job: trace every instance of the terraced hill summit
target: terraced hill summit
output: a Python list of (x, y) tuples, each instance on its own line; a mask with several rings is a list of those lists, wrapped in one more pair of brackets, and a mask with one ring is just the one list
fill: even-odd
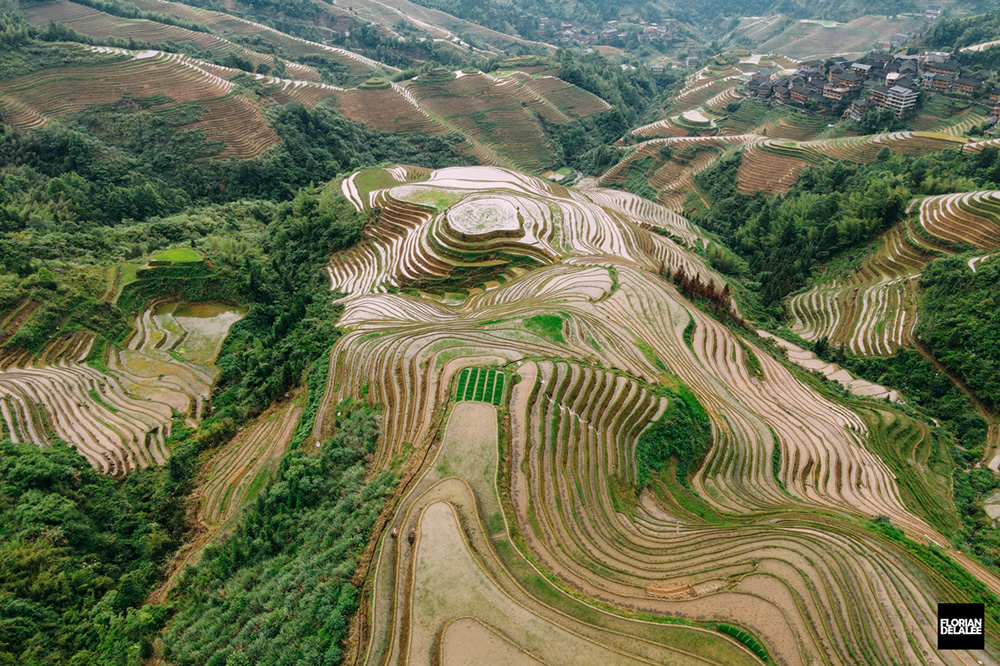
[[(365, 663), (423, 663), (432, 652), (452, 653), (477, 635), (496, 636), (497, 648), (554, 662), (734, 663), (762, 658), (791, 665), (864, 654), (871, 662), (918, 662), (939, 655), (951, 664), (975, 657), (934, 652), (934, 603), (957, 592), (950, 580), (908, 549), (863, 527), (865, 521), (884, 515), (919, 544), (943, 544), (934, 518), (881, 459), (875, 443), (900, 428), (913, 431), (917, 451), (930, 443), (920, 424), (880, 403), (837, 397), (769, 352), (764, 341), (719, 323), (691, 303), (662, 269), (666, 265), (709, 286), (723, 281), (695, 252), (706, 238), (679, 215), (633, 195), (611, 190), (576, 190), (497, 168), (455, 168), (430, 171), (398, 167), (355, 174), (343, 182), (343, 192), (359, 209), (381, 211), (360, 245), (330, 258), (329, 278), (343, 305), (345, 334), (331, 352), (330, 379), (313, 435), (322, 438), (334, 421), (330, 410), (345, 399), (362, 399), (388, 406), (374, 462), (386, 467), (412, 446), (423, 472), (407, 483), (372, 560), (371, 605), (365, 609), (354, 658)], [(662, 423), (688, 425), (673, 444), (704, 442), (697, 468), (677, 469), (649, 447)], [(951, 553), (995, 592), (1000, 579), (957, 553)], [(929, 471), (913, 472), (925, 500), (942, 481)], [(689, 627), (638, 622), (659, 617), (682, 617)], [(463, 289), (473, 274), (481, 280), (477, 288)]]

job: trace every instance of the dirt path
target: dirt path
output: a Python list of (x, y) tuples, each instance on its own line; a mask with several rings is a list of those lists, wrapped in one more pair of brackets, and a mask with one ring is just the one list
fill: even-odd
[(156, 605), (164, 603), (169, 593), (176, 585), (185, 567), (196, 564), (202, 553), (204, 547), (214, 539), (222, 531), (223, 525), (211, 527), (201, 525), (196, 538), (192, 541), (185, 543), (178, 551), (168, 567), (166, 580), (162, 585), (154, 590), (146, 600), (145, 604)]
[(106, 282), (105, 292), (100, 299), (105, 302), (110, 302), (115, 293), (118, 274), (118, 268), (115, 266), (110, 266), (105, 270)]
[(18, 306), (2, 325), (2, 329), (0, 329), (0, 344), (7, 342), (18, 331), (20, 327), (42, 304), (37, 301), (29, 300), (22, 305)]

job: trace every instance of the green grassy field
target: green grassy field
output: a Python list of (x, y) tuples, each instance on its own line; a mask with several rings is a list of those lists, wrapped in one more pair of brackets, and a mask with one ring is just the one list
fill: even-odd
[(204, 261), (202, 255), (196, 250), (189, 248), (172, 248), (161, 253), (156, 257), (156, 261), (164, 262), (185, 263), (192, 263)]

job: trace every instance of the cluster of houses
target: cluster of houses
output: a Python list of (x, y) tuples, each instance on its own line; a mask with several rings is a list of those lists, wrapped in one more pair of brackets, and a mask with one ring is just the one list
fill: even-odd
[(908, 42), (917, 38), (924, 34), (919, 30), (909, 30), (911, 31), (899, 32), (887, 39), (879, 40), (876, 44), (875, 50), (881, 52), (886, 52), (898, 47), (902, 46)]
[[(746, 96), (781, 104), (792, 103), (820, 110), (835, 108), (844, 111), (844, 115), (859, 120), (870, 110), (889, 110), (903, 118), (915, 108), (921, 92), (978, 96), (989, 76), (989, 72), (965, 72), (947, 53), (927, 52), (921, 55), (891, 55), (875, 52), (858, 62), (837, 61), (824, 63), (817, 60), (802, 62), (797, 70), (789, 76), (779, 77), (767, 70), (753, 73), (745, 88)], [(851, 102), (845, 110), (844, 100)]]
[(678, 26), (675, 22), (651, 23), (641, 19), (636, 23), (621, 23), (616, 20), (610, 20), (602, 25), (586, 25), (569, 22), (556, 22), (543, 17), (539, 23), (537, 38), (563, 40), (587, 44), (613, 44), (624, 40), (634, 32), (639, 42), (645, 42), (656, 38), (671, 39), (678, 35)]

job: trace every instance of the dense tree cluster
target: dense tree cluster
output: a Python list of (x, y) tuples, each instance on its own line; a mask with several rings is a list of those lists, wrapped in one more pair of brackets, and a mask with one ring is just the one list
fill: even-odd
[(1000, 10), (995, 9), (986, 13), (970, 17), (940, 20), (928, 33), (924, 42), (930, 47), (952, 49), (957, 52), (963, 47), (995, 40), (1000, 32)]
[(201, 131), (178, 131), (176, 127), (197, 119), (197, 107), (180, 107), (163, 111), (107, 109), (80, 114), (65, 123), (55, 121), (41, 129), (25, 133), (5, 125), (0, 131), (0, 163), (6, 165), (0, 177), (0, 272), (34, 273), (40, 262), (70, 263), (137, 257), (156, 245), (156, 238), (174, 242), (187, 236), (187, 225), (174, 230), (154, 219), (178, 212), (191, 205), (254, 198), (275, 201), (292, 199), (300, 188), (314, 181), (323, 182), (356, 167), (392, 160), (433, 167), (468, 163), (468, 158), (457, 153), (455, 138), (415, 135), (405, 138), (368, 129), (326, 108), (308, 110), (297, 103), (272, 109), (272, 121), (283, 142), (258, 158), (246, 161), (197, 159), (222, 148), (206, 141)]
[[(114, 638), (115, 630), (144, 598), (166, 560), (179, 545), (186, 528), (182, 495), (188, 490), (185, 473), (170, 473), (181, 464), (138, 471), (123, 482), (100, 476), (80, 455), (59, 441), (44, 450), (32, 444), (15, 444), (0, 440), (0, 664), (109, 663), (127, 657), (101, 647), (122, 647)], [(181, 450), (197, 450), (200, 445), (182, 425), (176, 425), (172, 445), (180, 449), (178, 461), (186, 459)], [(144, 620), (152, 630), (154, 612)]]
[(859, 135), (867, 135), (888, 132), (893, 132), (908, 129), (907, 122), (888, 109), (872, 110), (865, 114), (857, 124), (857, 130)]
[[(309, 431), (326, 375), (326, 353), (338, 337), (337, 316), (320, 268), (332, 252), (357, 241), (364, 219), (332, 188), (303, 190), (290, 202), (251, 201), (196, 208), (174, 217), (130, 223), (129, 228), (152, 239), (195, 244), (212, 260), (210, 264), (143, 272), (124, 292), (116, 305), (97, 303), (100, 285), (76, 279), (81, 268), (62, 276), (43, 267), (26, 278), (1, 274), (3, 304), (30, 296), (45, 303), (25, 327), (25, 336), (9, 341), (19, 346), (45, 343), (56, 326), (84, 326), (101, 334), (96, 348), (119, 336), (149, 297), (171, 295), (183, 299), (227, 298), (251, 305), (248, 315), (234, 326), (217, 362), (222, 372), (209, 408), (210, 416), (195, 433), (175, 423), (169, 464), (137, 472), (121, 482), (96, 475), (80, 455), (60, 444), (43, 451), (33, 445), (0, 444), (0, 613), (0, 663), (43, 663), (55, 659), (80, 663), (125, 663), (150, 653), (152, 636), (169, 620), (175, 606), (139, 607), (187, 530), (183, 501), (201, 464), (200, 454), (230, 440), (239, 424), (289, 391), (308, 371), (316, 375), (298, 441)], [(287, 544), (287, 532), (301, 536), (303, 549), (283, 552), (290, 568), (337, 581), (327, 586), (312, 583), (313, 603), (327, 609), (322, 630), (305, 619), (282, 636), (296, 646), (308, 637), (327, 654), (337, 650), (341, 635), (329, 628), (343, 625), (353, 606), (353, 589), (344, 580), (353, 568), (353, 556), (391, 479), (387, 476), (372, 487), (364, 482), (364, 460), (376, 438), (375, 416), (360, 408), (353, 410), (339, 437), (325, 449), (322, 464), (310, 468), (308, 459), (287, 463), (256, 514), (272, 528), (239, 536), (277, 535), (273, 545)], [(319, 501), (314, 514), (302, 510), (300, 518), (314, 520), (311, 534), (302, 522), (278, 529), (279, 515), (269, 513), (277, 492), (301, 509)], [(196, 595), (179, 603), (196, 617), (205, 615), (204, 598)], [(339, 615), (331, 614), (324, 591), (332, 587)], [(91, 248), (87, 260), (108, 258), (101, 248)], [(323, 551), (320, 561), (300, 559), (317, 548)], [(331, 538), (341, 538), (339, 550), (325, 550)], [(313, 493), (304, 498), (297, 490), (299, 481)], [(240, 547), (260, 555), (256, 542)], [(64, 236), (71, 241), (76, 235), (71, 227)]]
[(993, 410), (1000, 410), (1000, 262), (989, 260), (978, 265), (974, 274), (964, 260), (958, 256), (935, 260), (925, 268), (920, 278), (921, 294), (921, 315), (916, 332), (927, 344), (936, 358), (955, 371), (980, 398)]
[(701, 303), (718, 318), (724, 322), (731, 322), (739, 326), (744, 324), (743, 320), (734, 312), (734, 306), (729, 285), (724, 283), (720, 288), (713, 280), (703, 283), (698, 275), (687, 275), (683, 267), (674, 272), (668, 267), (661, 266), (660, 273), (661, 277), (673, 280), (685, 296), (693, 301)]
[(939, 420), (956, 435), (958, 443), (968, 451), (981, 450), (986, 441), (988, 424), (977, 412), (970, 399), (962, 393), (946, 375), (938, 370), (916, 350), (902, 348), (890, 356), (856, 356), (847, 352), (843, 347), (834, 348), (824, 337), (814, 344), (814, 351), (822, 358), (839, 364), (857, 375), (886, 386), (890, 386), (901, 391), (909, 403), (919, 407)]
[(672, 396), (662, 417), (640, 435), (636, 451), (637, 484), (641, 487), (649, 485), (657, 475), (665, 470), (668, 464), (672, 464), (676, 471), (677, 480), (685, 486), (688, 481), (688, 476), (696, 470), (711, 446), (711, 425), (705, 412), (693, 393), (681, 385), (680, 393)]
[[(610, 110), (563, 124), (545, 123), (545, 128), (552, 138), (558, 158), (570, 166), (587, 174), (596, 175), (610, 167), (621, 158), (621, 151), (610, 145), (628, 133), (628, 128), (641, 123), (665, 104), (670, 92), (676, 89), (683, 78), (673, 73), (655, 78), (643, 68), (622, 68), (597, 53), (578, 54), (570, 50), (560, 50), (557, 54), (560, 78), (600, 97), (612, 105)], [(641, 194), (646, 195), (655, 194), (650, 190)]]
[(340, 663), (341, 642), (346, 635), (347, 621), (356, 608), (357, 589), (350, 582), (359, 556), (384, 499), (395, 481), (387, 471), (366, 483), (367, 462), (379, 435), (379, 414), (359, 405), (342, 405), (335, 438), (323, 444), (321, 456), (308, 456), (300, 449), (285, 455), (275, 479), (252, 505), (232, 537), (207, 550), (197, 567), (187, 573), (171, 610), (177, 613), (166, 625), (166, 656), (174, 662), (211, 664), (244, 663)]

